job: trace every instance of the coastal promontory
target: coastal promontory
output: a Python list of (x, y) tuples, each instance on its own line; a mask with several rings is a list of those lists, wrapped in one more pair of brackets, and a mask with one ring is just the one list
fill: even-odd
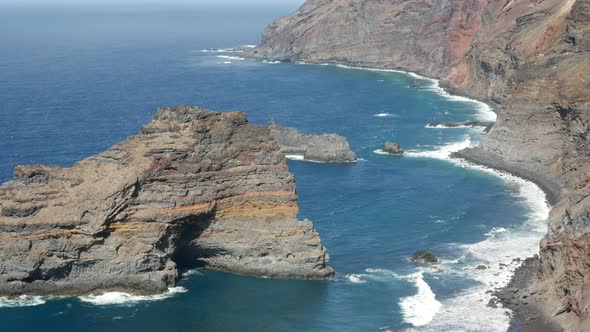
[(320, 279), (332, 276), (335, 272), (328, 264), (328, 254), (311, 222), (297, 219), (298, 208), (294, 177), (288, 170), (285, 158), (267, 126), (249, 125), (245, 113), (237, 112), (218, 113), (195, 107), (160, 108), (150, 123), (142, 127), (139, 133), (101, 153), (81, 161), (68, 168), (38, 165), (16, 167), (13, 180), (0, 186), (0, 295), (13, 296), (24, 294), (82, 294), (113, 290), (144, 294), (162, 292), (177, 284), (182, 271), (200, 266), (245, 275), (285, 278)]

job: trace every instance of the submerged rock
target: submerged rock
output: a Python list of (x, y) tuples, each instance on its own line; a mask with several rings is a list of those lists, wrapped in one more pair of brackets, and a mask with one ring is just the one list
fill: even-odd
[(398, 144), (396, 143), (386, 142), (384, 145), (383, 151), (390, 154), (394, 154), (399, 155), (404, 154), (405, 150)]
[(298, 130), (277, 125), (273, 119), (269, 123), (270, 133), (281, 147), (281, 151), (286, 155), (291, 155), (300, 156), (306, 160), (331, 163), (348, 162), (353, 162), (357, 160), (356, 154), (350, 150), (349, 144), (346, 138), (337, 134), (301, 134)]
[(41, 166), (17, 166), (13, 181), (0, 186), (0, 295), (43, 294), (80, 294), (99, 291), (119, 290), (136, 293), (161, 293), (178, 283), (180, 270), (199, 266), (246, 275), (291, 278), (319, 279), (332, 276), (335, 272), (328, 264), (328, 254), (311, 222), (296, 220), (298, 208), (294, 177), (288, 170), (284, 157), (267, 127), (249, 125), (245, 114), (240, 112), (218, 113), (194, 107), (159, 108), (152, 122), (142, 127), (141, 132), (104, 152), (81, 161), (70, 168)]
[(428, 250), (421, 250), (417, 252), (409, 259), (413, 262), (422, 264), (433, 263), (434, 263), (438, 262), (438, 258)]

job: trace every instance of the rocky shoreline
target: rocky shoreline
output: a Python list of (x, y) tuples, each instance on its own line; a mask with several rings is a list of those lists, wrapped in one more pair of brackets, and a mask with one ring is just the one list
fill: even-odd
[(508, 285), (501, 289), (496, 290), (493, 294), (497, 299), (497, 301), (490, 301), (489, 306), (496, 307), (498, 301), (501, 302), (503, 307), (511, 310), (512, 323), (509, 331), (532, 332), (556, 332), (561, 331), (558, 321), (546, 313), (543, 304), (548, 301), (544, 296), (543, 292), (535, 287), (534, 283), (540, 268), (539, 257), (535, 256), (524, 260), (521, 266), (517, 268), (514, 275)]
[(485, 151), (477, 147), (469, 148), (453, 153), (450, 157), (463, 159), (472, 163), (508, 173), (532, 182), (539, 186), (545, 193), (547, 200), (550, 205), (556, 204), (562, 194), (563, 186), (558, 183), (552, 178), (548, 176), (544, 176), (538, 173), (510, 164), (498, 156)]
[(455, 156), (511, 173), (539, 184), (552, 204), (547, 234), (540, 244), (539, 272), (533, 276), (534, 284), (545, 293), (544, 312), (552, 312), (556, 306), (566, 308), (567, 319), (562, 319), (562, 328), (574, 331), (590, 329), (590, 304), (587, 287), (590, 271), (590, 174), (589, 168), (590, 94), (590, 0), (550, 0), (540, 1), (518, 0), (503, 2), (484, 0), (417, 1), (397, 2), (338, 0), (308, 0), (299, 10), (272, 23), (263, 34), (261, 44), (246, 55), (273, 60), (339, 64), (412, 72), (439, 79), (441, 85), (453, 93), (496, 104), (498, 119), (479, 146), (459, 153)]

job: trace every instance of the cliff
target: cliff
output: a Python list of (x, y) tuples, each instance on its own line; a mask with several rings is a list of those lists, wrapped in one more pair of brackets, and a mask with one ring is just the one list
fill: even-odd
[(545, 310), (552, 313), (558, 307), (563, 326), (569, 329), (590, 329), (590, 196), (590, 178), (588, 132), (590, 117), (590, 0), (453, 0), (435, 1), (427, 0), (393, 1), (371, 0), (309, 0), (294, 14), (277, 19), (264, 33), (261, 44), (247, 55), (271, 60), (339, 63), (360, 66), (406, 70), (437, 78), (452, 92), (469, 96), (495, 104), (498, 120), (479, 147), (461, 152), (462, 157), (509, 171), (536, 182), (544, 188), (554, 206), (550, 214), (549, 231), (540, 246), (540, 265), (536, 287), (544, 294)]
[(292, 278), (320, 279), (332, 276), (335, 272), (328, 264), (328, 255), (310, 221), (297, 221), (298, 208), (294, 177), (288, 170), (284, 157), (266, 126), (249, 125), (244, 112), (218, 113), (194, 107), (175, 107), (158, 110), (152, 122), (142, 127), (140, 133), (100, 154), (81, 161), (70, 168), (37, 165), (16, 167), (13, 181), (0, 186), (0, 295), (41, 294), (82, 294), (101, 291), (119, 290), (137, 293), (157, 293), (175, 285), (182, 270), (199, 266), (246, 275)]

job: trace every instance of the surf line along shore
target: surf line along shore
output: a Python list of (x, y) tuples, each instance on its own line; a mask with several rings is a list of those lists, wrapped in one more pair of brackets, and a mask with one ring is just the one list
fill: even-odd
[[(494, 293), (509, 285), (510, 281), (518, 277), (514, 274), (526, 259), (537, 254), (539, 242), (546, 232), (546, 222), (550, 208), (549, 204), (554, 202), (555, 193), (547, 186), (537, 179), (516, 172), (508, 167), (502, 167), (469, 158), (461, 153), (467, 149), (473, 149), (475, 145), (470, 137), (466, 137), (463, 141), (450, 143), (435, 150), (427, 151), (408, 150), (405, 157), (418, 158), (431, 158), (447, 160), (458, 166), (487, 173), (501, 178), (508, 183), (515, 183), (519, 189), (516, 198), (524, 201), (529, 209), (526, 220), (516, 231), (517, 232), (507, 239), (489, 238), (480, 243), (463, 246), (468, 250), (472, 249), (480, 258), (490, 257), (486, 252), (503, 248), (502, 257), (498, 257), (490, 266), (485, 273), (480, 271), (476, 279), (482, 282), (483, 286), (472, 290), (468, 296), (475, 296), (477, 292), (482, 297), (473, 305), (487, 307), (482, 309), (489, 315), (490, 323), (504, 322), (504, 327), (498, 330), (507, 329), (515, 322), (505, 316), (505, 309), (489, 307), (488, 304), (496, 301)], [(399, 73), (404, 74), (416, 79), (428, 81), (430, 85), (419, 87), (424, 91), (431, 91), (451, 101), (468, 103), (474, 105), (476, 112), (475, 116), (478, 121), (496, 121), (496, 115), (488, 104), (466, 97), (449, 94), (440, 84), (438, 80), (402, 70), (359, 67), (341, 64), (296, 62), (303, 65), (317, 65), (334, 66), (346, 69)], [(402, 306), (406, 321), (416, 326), (436, 325), (436, 317), (439, 306), (428, 305), (434, 309), (426, 317), (416, 315), (415, 311), (423, 310), (415, 297), (420, 296), (426, 288), (422, 287), (414, 297), (402, 299), (402, 303), (414, 303), (410, 305)], [(351, 282), (363, 282), (362, 278), (363, 274), (349, 275)], [(553, 330), (553, 326), (549, 326), (547, 330)], [(481, 278), (482, 273), (487, 276)], [(534, 324), (539, 327), (539, 322)], [(502, 228), (501, 232), (507, 231)]]

